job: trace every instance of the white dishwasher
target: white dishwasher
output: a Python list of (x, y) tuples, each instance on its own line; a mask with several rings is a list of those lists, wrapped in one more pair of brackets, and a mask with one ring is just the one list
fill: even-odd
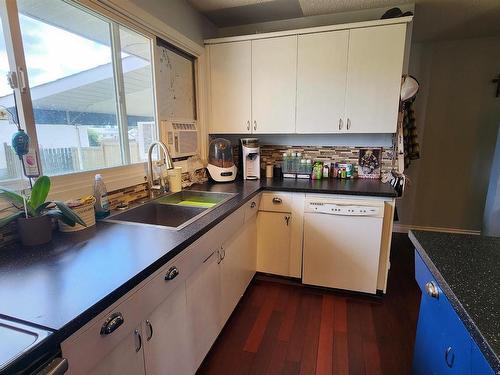
[(381, 243), (384, 209), (384, 201), (375, 199), (343, 199), (307, 197), (305, 203), (304, 228), (303, 267), (303, 283), (313, 285), (376, 294), (378, 271)]

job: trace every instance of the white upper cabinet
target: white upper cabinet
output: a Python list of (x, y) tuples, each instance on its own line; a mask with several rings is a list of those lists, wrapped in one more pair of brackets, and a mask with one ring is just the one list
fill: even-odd
[(295, 129), (296, 76), (297, 48), (297, 35), (256, 40), (252, 40), (252, 127), (253, 133), (293, 133)]
[(251, 41), (238, 42), (218, 44), (209, 46), (209, 59), (210, 99), (209, 103), (210, 107), (209, 111), (210, 115), (210, 133), (225, 133), (227, 134), (250, 133), (251, 115)]
[(219, 44), (213, 40), (208, 47), (210, 66), (210, 133), (300, 134), (327, 133), (396, 133), (400, 89), (406, 38), (406, 21), (384, 20), (374, 22), (371, 27), (356, 27), (355, 23), (344, 29), (297, 30), (294, 35), (272, 34), (268, 36), (226, 38)]
[(297, 110), (296, 133), (337, 133), (345, 130), (345, 102), (349, 38), (349, 30), (321, 33), (298, 35), (297, 87)]
[(346, 131), (353, 133), (394, 133), (396, 130), (405, 41), (406, 24), (401, 24), (355, 29), (350, 31), (348, 63), (348, 71), (346, 103)]

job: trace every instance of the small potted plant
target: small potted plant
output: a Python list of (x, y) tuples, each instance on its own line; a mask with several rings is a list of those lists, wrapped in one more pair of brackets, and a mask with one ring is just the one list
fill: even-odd
[(26, 197), (11, 190), (0, 187), (0, 198), (6, 200), (12, 204), (18, 211), (0, 219), (0, 228), (16, 220), (18, 231), (22, 244), (28, 246), (40, 245), (49, 242), (52, 238), (52, 218), (58, 219), (68, 225), (73, 226), (77, 223), (87, 227), (86, 223), (64, 203), (60, 201), (46, 201), (50, 188), (51, 183), (49, 177), (45, 176), (41, 176), (36, 181), (31, 191), (31, 195)]

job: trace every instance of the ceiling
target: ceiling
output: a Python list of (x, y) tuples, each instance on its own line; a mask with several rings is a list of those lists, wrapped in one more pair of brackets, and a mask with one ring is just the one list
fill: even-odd
[(200, 11), (218, 27), (223, 27), (295, 18), (359, 10), (389, 6), (405, 3), (412, 3), (412, 0), (188, 0), (196, 9)]
[(415, 4), (415, 17), (413, 38), (418, 41), (452, 39), (500, 35), (500, 0), (495, 0), (188, 0), (194, 7), (202, 13), (219, 28), (236, 26), (312, 16), (349, 12), (379, 8), (389, 8), (399, 5), (406, 5)]

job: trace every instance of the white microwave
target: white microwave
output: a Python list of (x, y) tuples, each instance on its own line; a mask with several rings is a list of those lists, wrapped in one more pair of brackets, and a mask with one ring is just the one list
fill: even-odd
[(186, 120), (162, 120), (160, 124), (160, 137), (163, 142), (166, 143), (172, 158), (176, 158), (192, 156), (199, 153), (198, 140), (198, 130), (196, 121), (192, 120), (184, 121)]

